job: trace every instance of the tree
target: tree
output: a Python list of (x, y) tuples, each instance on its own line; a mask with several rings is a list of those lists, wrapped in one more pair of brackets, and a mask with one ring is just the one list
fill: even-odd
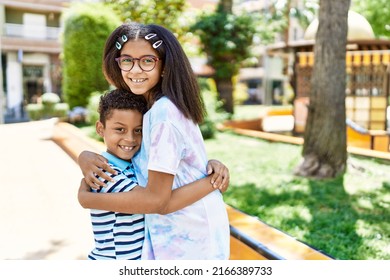
[(390, 6), (388, 0), (361, 0), (357, 1), (354, 1), (352, 7), (357, 12), (363, 15), (371, 25), (376, 36), (377, 37), (381, 37), (390, 38)]
[(187, 7), (187, 0), (167, 0), (163, 1), (153, 0), (105, 0), (104, 2), (111, 5), (121, 18), (122, 22), (129, 21), (133, 21), (145, 24), (159, 24), (169, 29), (180, 38), (182, 37), (188, 27), (186, 22), (183, 18), (183, 14)]
[(65, 14), (63, 39), (64, 43), (63, 52), (63, 90), (65, 101), (69, 104), (70, 108), (77, 106), (86, 106), (91, 93), (97, 91), (103, 91), (108, 89), (108, 82), (106, 81), (102, 72), (102, 60), (104, 44), (109, 35), (120, 23), (119, 19), (115, 13), (110, 9), (100, 4), (76, 4), (71, 6), (70, 10)]
[(223, 109), (230, 113), (234, 114), (233, 91), (233, 85), (232, 78), (237, 75), (242, 62), (251, 56), (250, 50), (256, 30), (254, 23), (250, 15), (232, 15), (232, 0), (224, 1), (220, 2), (215, 13), (203, 13), (195, 24), (190, 29), (199, 36), (203, 51), (207, 54), (208, 62), (215, 70), (214, 78), (219, 96), (219, 98), (223, 103)]
[(314, 55), (314, 65), (310, 98), (310, 102), (304, 137), (303, 156), (303, 161), (297, 170), (297, 175), (307, 176), (311, 176), (319, 178), (328, 178), (336, 176), (345, 172), (347, 156), (346, 147), (345, 100), (346, 78), (345, 62), (348, 25), (347, 20), (350, 0), (329, 1), (325, 0), (321, 0), (319, 12), (319, 25), (315, 40)]

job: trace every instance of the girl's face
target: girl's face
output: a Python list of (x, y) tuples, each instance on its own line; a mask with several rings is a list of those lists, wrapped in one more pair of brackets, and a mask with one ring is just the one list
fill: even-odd
[(139, 151), (142, 140), (142, 125), (143, 115), (136, 110), (132, 110), (128, 109), (124, 110), (114, 109), (107, 118), (105, 127), (99, 120), (96, 124), (96, 131), (104, 140), (107, 147), (107, 152), (117, 157), (127, 161), (133, 158), (134, 155)]
[[(154, 69), (150, 71), (145, 71), (141, 69), (139, 65), (140, 61), (135, 59), (133, 68), (128, 72), (121, 70), (122, 76), (125, 82), (133, 93), (137, 95), (143, 95), (147, 100), (151, 89), (158, 83), (161, 77), (162, 67), (162, 61), (160, 60), (156, 61), (156, 65)], [(149, 42), (143, 39), (140, 39), (136, 41), (130, 41), (126, 42), (122, 48), (120, 56), (128, 56), (137, 59), (146, 56), (151, 56), (159, 58), (157, 53), (152, 47)]]

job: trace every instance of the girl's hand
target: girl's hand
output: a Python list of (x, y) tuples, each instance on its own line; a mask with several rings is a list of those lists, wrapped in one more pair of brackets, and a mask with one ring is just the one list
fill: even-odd
[(230, 177), (229, 171), (227, 167), (223, 164), (217, 160), (209, 160), (208, 164), (207, 165), (207, 171), (209, 175), (212, 174), (211, 179), (211, 183), (215, 189), (219, 189), (223, 194), (226, 191), (229, 185)]
[(84, 176), (85, 182), (92, 188), (97, 189), (100, 187), (104, 187), (107, 185), (103, 181), (99, 180), (99, 177), (104, 180), (109, 181), (113, 181), (111, 177), (104, 172), (105, 171), (112, 174), (116, 174), (116, 171), (109, 166), (107, 159), (102, 156), (92, 152), (87, 151), (83, 151), (78, 158), (78, 163), (81, 169)]

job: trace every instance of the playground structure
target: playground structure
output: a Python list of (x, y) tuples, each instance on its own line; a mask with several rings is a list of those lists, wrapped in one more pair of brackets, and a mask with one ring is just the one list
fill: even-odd
[[(246, 214), (226, 204), (229, 219), (231, 236), (230, 240), (231, 244), (231, 250), (230, 260), (280, 260), (284, 259), (295, 260), (333, 260), (331, 257), (301, 242), (281, 231), (266, 224), (254, 217)], [(81, 151), (86, 150), (101, 152), (105, 147), (103, 143), (89, 138), (76, 127), (68, 123), (62, 122), (56, 124), (52, 138), (70, 157), (76, 161)]]
[[(226, 121), (223, 126), (226, 128), (231, 128), (277, 134), (291, 135), (297, 135), (294, 131), (295, 117), (293, 114), (293, 106), (272, 106), (274, 107), (269, 107), (260, 114), (259, 118), (248, 120), (238, 120)], [(385, 130), (370, 130), (363, 127), (350, 119), (346, 119), (347, 131), (346, 129), (347, 137), (347, 144), (349, 147), (353, 147), (384, 152), (390, 152), (390, 132)], [(276, 135), (271, 137), (263, 136), (266, 138), (279, 138)], [(296, 139), (295, 143), (300, 143), (302, 142)], [(298, 139), (303, 137), (294, 137)], [(263, 133), (262, 135), (267, 135)]]
[[(347, 118), (363, 128), (369, 130), (387, 130), (387, 110), (389, 98), (390, 62), (390, 41), (376, 41), (376, 43), (369, 41), (355, 41), (351, 43), (359, 50), (351, 51), (347, 51), (346, 58), (347, 81), (346, 96), (346, 112)], [(314, 60), (314, 55), (312, 51), (303, 51), (304, 45), (294, 47), (296, 58), (294, 79), (296, 97), (294, 101), (295, 133), (301, 133), (304, 131), (307, 114), (307, 106), (310, 102), (311, 78)], [(377, 50), (379, 48), (389, 48), (386, 50)], [(366, 50), (371, 47), (377, 49), (375, 50)], [(305, 48), (309, 48), (308, 44)]]
[[(369, 22), (362, 16), (353, 11), (349, 11), (348, 18), (348, 35), (346, 49), (346, 67), (347, 79), (345, 104), (346, 108), (348, 145), (382, 151), (389, 152), (389, 131), (388, 122), (390, 118), (387, 113), (389, 106), (390, 84), (390, 40), (376, 39)], [(294, 93), (293, 106), (294, 127), (292, 132), (295, 136), (304, 133), (310, 100), (311, 84), (311, 79), (314, 63), (314, 56), (315, 36), (318, 26), (318, 20), (314, 20), (306, 30), (303, 40), (289, 42), (268, 47), (267, 52), (268, 57), (280, 57), (284, 62), (283, 74), (289, 79)]]

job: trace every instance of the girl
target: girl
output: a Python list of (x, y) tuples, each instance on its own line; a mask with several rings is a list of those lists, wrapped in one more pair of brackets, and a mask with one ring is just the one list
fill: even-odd
[[(169, 30), (157, 25), (145, 25), (134, 23), (122, 24), (111, 34), (106, 43), (104, 53), (103, 70), (108, 81), (117, 88), (126, 90), (134, 94), (144, 96), (150, 109), (144, 116), (142, 148), (133, 160), (139, 185), (146, 187), (124, 193), (98, 194), (89, 192), (86, 183), (82, 184), (79, 195), (79, 201), (83, 207), (127, 213), (145, 213), (145, 238), (142, 259), (229, 259), (229, 223), (221, 192), (210, 187), (207, 191), (194, 192), (194, 197), (185, 200), (181, 210), (165, 215), (171, 196), (176, 195), (173, 190), (190, 183), (206, 176), (207, 156), (198, 124), (203, 120), (204, 111), (197, 82), (188, 59), (175, 36)], [(94, 174), (104, 177), (104, 172), (99, 173), (98, 169), (107, 167), (97, 155), (90, 152), (83, 152), (78, 159), (87, 183), (100, 184)], [(228, 183), (228, 171), (221, 184), (223, 189)]]

